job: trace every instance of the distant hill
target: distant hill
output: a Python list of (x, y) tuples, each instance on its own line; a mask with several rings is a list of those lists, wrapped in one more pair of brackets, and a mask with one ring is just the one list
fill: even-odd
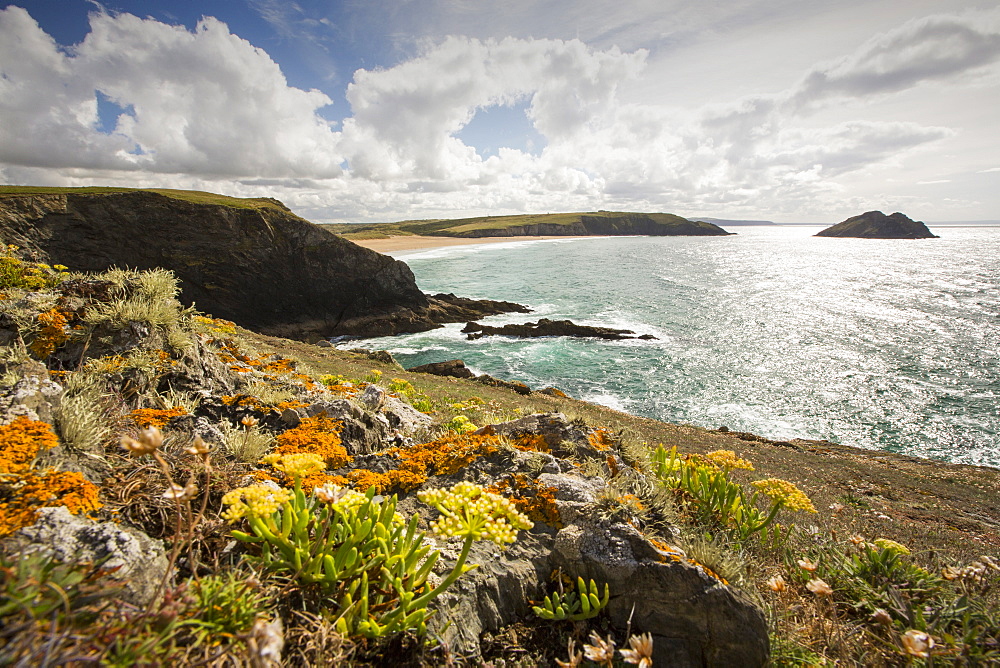
[(598, 211), (586, 213), (531, 214), (451, 219), (404, 221), (398, 223), (326, 225), (326, 229), (350, 239), (378, 238), (403, 235), (439, 236), (471, 238), (506, 236), (591, 236), (640, 235), (663, 236), (721, 236), (730, 234), (713, 223), (689, 220), (672, 214)]
[(750, 226), (777, 225), (774, 221), (760, 220), (721, 219), (710, 217), (690, 217), (687, 219), (694, 221), (698, 221), (710, 223), (719, 226)]

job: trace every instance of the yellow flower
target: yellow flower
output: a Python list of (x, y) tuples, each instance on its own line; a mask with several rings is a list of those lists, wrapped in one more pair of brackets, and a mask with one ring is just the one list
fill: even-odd
[(900, 554), (907, 555), (911, 554), (910, 550), (905, 546), (893, 540), (883, 538), (879, 538), (874, 541), (875, 546), (881, 550), (890, 551), (894, 551)]
[(283, 455), (272, 454), (263, 458), (261, 462), (270, 465), (294, 479), (301, 479), (325, 469), (326, 465), (325, 459), (319, 455), (311, 453), (295, 453)]
[(817, 511), (809, 498), (792, 483), (781, 479), (772, 479), (753, 481), (752, 485), (765, 495), (771, 497), (773, 501), (791, 510), (816, 513)]
[(271, 515), (291, 499), (293, 495), (291, 491), (264, 484), (259, 484), (251, 486), (239, 488), (232, 490), (223, 496), (222, 503), (230, 507), (220, 515), (231, 523), (245, 516), (265, 517)]
[(747, 460), (738, 457), (734, 451), (728, 450), (719, 450), (708, 453), (703, 458), (722, 469), (735, 469), (754, 470), (753, 465)]
[(431, 529), (441, 536), (467, 536), (476, 540), (485, 538), (499, 545), (515, 542), (518, 529), (530, 529), (535, 525), (517, 509), (511, 500), (485, 490), (479, 485), (461, 481), (449, 490), (433, 489), (417, 492), (420, 500), (435, 507), (442, 515), (431, 524)]
[(768, 579), (766, 582), (767, 586), (773, 591), (778, 592), (782, 592), (786, 590), (786, 583), (781, 575), (777, 575)]

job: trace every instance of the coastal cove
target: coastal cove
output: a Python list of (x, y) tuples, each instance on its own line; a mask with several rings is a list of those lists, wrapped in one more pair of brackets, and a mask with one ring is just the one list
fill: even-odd
[(495, 326), (544, 318), (568, 318), (582, 324), (629, 329), (658, 337), (656, 341), (603, 341), (550, 338), (527, 341), (497, 337), (467, 342), (460, 323), (424, 333), (352, 342), (348, 345), (388, 349), (407, 367), (459, 357), (477, 371), (539, 388), (554, 385), (576, 397), (654, 419), (752, 432), (776, 439), (808, 438), (963, 463), (1000, 466), (999, 421), (993, 406), (1000, 389), (998, 316), (1000, 312), (1000, 260), (988, 251), (1000, 242), (999, 227), (938, 227), (936, 240), (873, 240), (813, 238), (820, 226), (741, 227), (737, 236), (716, 238), (662, 237), (561, 239), (393, 252), (392, 256), (408, 263), (422, 289), (527, 303), (534, 313), (496, 316), (482, 321)]

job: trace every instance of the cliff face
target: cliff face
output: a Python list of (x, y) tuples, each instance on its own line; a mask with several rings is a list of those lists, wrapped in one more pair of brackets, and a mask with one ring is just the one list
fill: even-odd
[(939, 238), (932, 234), (923, 222), (914, 221), (903, 214), (898, 212), (888, 216), (880, 211), (871, 211), (860, 215), (852, 217), (842, 222), (825, 229), (815, 235), (819, 237), (837, 237), (901, 239)]
[(622, 213), (611, 215), (593, 215), (581, 214), (578, 221), (566, 224), (543, 223), (532, 223), (492, 229), (480, 229), (458, 232), (451, 236), (471, 237), (516, 236), (603, 236), (630, 235), (671, 236), (722, 236), (730, 234), (714, 224), (689, 220), (669, 214)]
[[(185, 304), (196, 303), (199, 309), (266, 333), (299, 338), (312, 338), (339, 335), (384, 335), (429, 329), (449, 320), (452, 305), (439, 299), (432, 301), (420, 291), (407, 265), (338, 237), (298, 217), (276, 201), (263, 206), (245, 207), (194, 203), (150, 192), (107, 194), (67, 194), (0, 197), (0, 239), (32, 251), (39, 259), (64, 264), (77, 271), (101, 271), (113, 266), (145, 269), (160, 267), (172, 270), (179, 277)], [(469, 304), (454, 316), (461, 321), (469, 316)], [(496, 306), (484, 310), (493, 314), (507, 309)]]

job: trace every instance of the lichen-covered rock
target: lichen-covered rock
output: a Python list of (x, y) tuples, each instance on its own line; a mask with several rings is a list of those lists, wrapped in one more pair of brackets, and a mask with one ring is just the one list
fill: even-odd
[(544, 441), (545, 447), (556, 456), (580, 459), (604, 459), (611, 456), (619, 466), (624, 464), (617, 455), (610, 449), (608, 441), (609, 436), (603, 431), (593, 429), (583, 422), (571, 421), (562, 413), (531, 414), (513, 421), (486, 426), (476, 433), (493, 433), (513, 439), (541, 436)]
[(63, 388), (51, 380), (44, 364), (30, 360), (25, 361), (5, 369), (5, 375), (16, 380), (10, 387), (0, 387), (0, 424), (7, 424), (22, 415), (34, 420), (39, 420), (52, 424), (54, 420), (54, 411), (58, 408), (63, 392)]
[(138, 606), (147, 606), (156, 594), (168, 566), (162, 543), (137, 530), (107, 522), (99, 522), (70, 514), (66, 507), (40, 508), (36, 523), (19, 531), (11, 538), (21, 551), (42, 551), (63, 562), (94, 562), (107, 569), (117, 569), (109, 576), (123, 584), (119, 597)]

